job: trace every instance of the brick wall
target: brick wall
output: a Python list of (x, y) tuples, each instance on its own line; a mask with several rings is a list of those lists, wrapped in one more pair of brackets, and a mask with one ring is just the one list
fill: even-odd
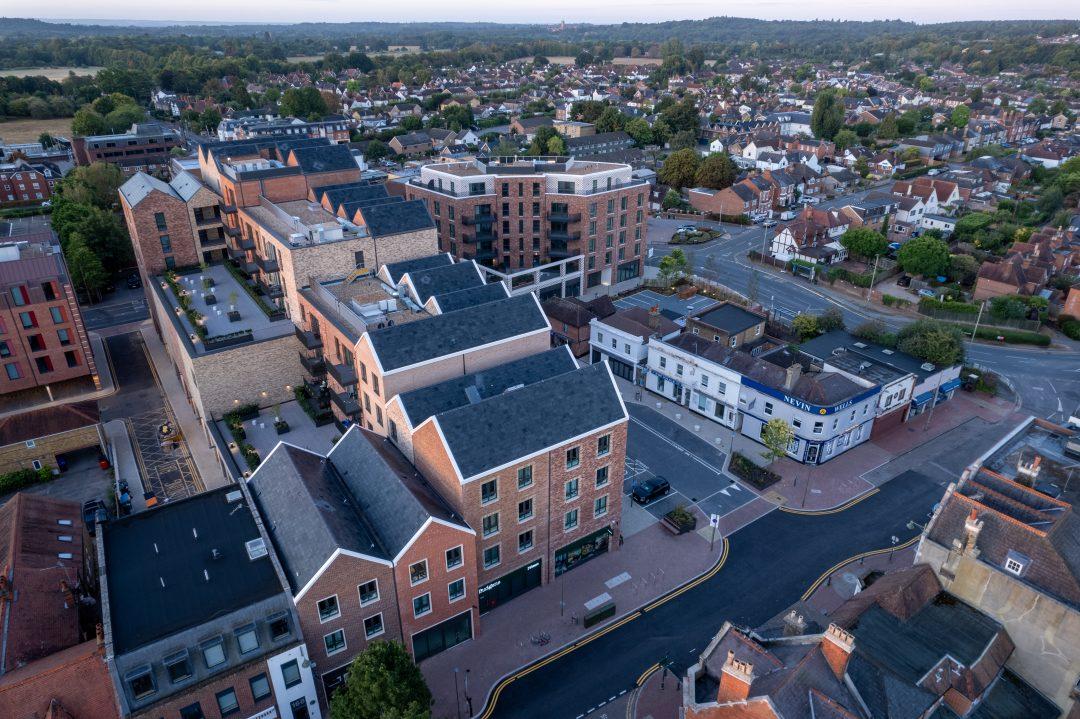
[(237, 700), (239, 704), (238, 716), (247, 717), (275, 705), (272, 685), (270, 696), (256, 702), (253, 698), (249, 680), (257, 675), (265, 673), (269, 676), (269, 670), (265, 658), (261, 658), (239, 667), (235, 671), (223, 676), (216, 676), (200, 684), (191, 687), (163, 701), (131, 714), (131, 719), (180, 719), (180, 710), (198, 702), (206, 718), (215, 719), (221, 715), (216, 697), (217, 693), (231, 688), (235, 690)]
[(34, 460), (40, 461), (44, 466), (56, 467), (56, 455), (77, 450), (100, 445), (98, 426), (96, 424), (34, 439), (35, 447), (28, 447), (25, 442), (19, 442), (0, 447), (0, 474), (11, 472), (20, 469), (31, 468)]
[(287, 386), (295, 387), (300, 383), (303, 370), (297, 357), (302, 346), (292, 333), (283, 337), (255, 342), (192, 358), (193, 377), (198, 389), (202, 415), (217, 418), (239, 404), (254, 403), (263, 408), (291, 400), (294, 394)]
[[(143, 276), (144, 284), (150, 277), (162, 273), (166, 268), (165, 254), (160, 237), (168, 235), (171, 248), (171, 256), (177, 267), (196, 265), (202, 257), (192, 227), (189, 208), (179, 199), (154, 190), (134, 207), (128, 205), (126, 200), (121, 195), (121, 203), (135, 252), (137, 263)], [(158, 212), (165, 216), (165, 229), (159, 229), (155, 217)]]

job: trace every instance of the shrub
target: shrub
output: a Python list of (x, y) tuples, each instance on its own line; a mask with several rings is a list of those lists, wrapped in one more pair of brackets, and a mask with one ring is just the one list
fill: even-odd
[(1004, 342), (1012, 344), (1030, 344), (1040, 346), (1048, 346), (1052, 343), (1050, 336), (1038, 332), (992, 327), (979, 327), (976, 333), (976, 338), (996, 341), (1000, 337)]
[(0, 475), (0, 493), (5, 494), (17, 491), (32, 485), (49, 480), (52, 475), (50, 467), (44, 467), (38, 470), (30, 468), (19, 469), (2, 475)]
[(759, 490), (763, 490), (781, 480), (780, 475), (766, 468), (760, 467), (739, 452), (733, 452), (728, 467), (735, 476), (747, 482)]
[(887, 294), (883, 294), (882, 301), (885, 306), (902, 308), (905, 307), (910, 306), (911, 302), (905, 299)]
[(1074, 340), (1080, 340), (1080, 320), (1064, 314), (1059, 320), (1059, 326), (1062, 332), (1067, 337)]
[(947, 301), (941, 301), (933, 298), (921, 297), (919, 301), (919, 308), (930, 310), (943, 310), (956, 313), (961, 313), (974, 315), (978, 315), (980, 309), (980, 305), (972, 304), (963, 302)]

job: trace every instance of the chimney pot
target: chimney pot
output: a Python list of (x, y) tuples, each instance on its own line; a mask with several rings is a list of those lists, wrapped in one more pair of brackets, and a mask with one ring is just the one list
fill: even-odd
[(976, 509), (972, 508), (971, 512), (965, 521), (964, 528), (965, 535), (963, 545), (963, 553), (973, 557), (978, 556), (977, 540), (984, 525), (983, 521), (979, 520)]
[(722, 667), (717, 702), (722, 703), (744, 701), (749, 697), (750, 690), (753, 679), (753, 667), (751, 663), (735, 659), (735, 651), (729, 650), (725, 663)]
[(824, 634), (821, 645), (822, 652), (834, 674), (838, 679), (843, 680), (846, 670), (846, 666), (854, 647), (854, 635), (834, 623), (829, 625)]
[(105, 642), (105, 637), (104, 633), (103, 624), (99, 622), (95, 626), (96, 637), (97, 645), (99, 649), (103, 649)]
[(785, 375), (784, 388), (789, 391), (791, 391), (801, 376), (802, 372), (802, 366), (798, 362), (794, 362), (786, 368)]

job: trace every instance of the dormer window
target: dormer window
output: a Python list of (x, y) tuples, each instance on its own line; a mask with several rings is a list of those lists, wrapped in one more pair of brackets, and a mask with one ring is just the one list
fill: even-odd
[(1030, 562), (1029, 558), (1017, 552), (1010, 550), (1007, 554), (1004, 564), (1005, 570), (1014, 575), (1019, 576), (1023, 573)]

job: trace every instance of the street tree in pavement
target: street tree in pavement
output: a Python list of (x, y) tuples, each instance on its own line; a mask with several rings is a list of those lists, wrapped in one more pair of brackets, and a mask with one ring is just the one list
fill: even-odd
[(671, 153), (665, 160), (659, 174), (659, 178), (663, 183), (676, 188), (681, 188), (693, 185), (700, 161), (698, 154), (693, 149), (685, 148)]
[(948, 245), (943, 241), (933, 237), (924, 236), (910, 240), (902, 246), (898, 254), (898, 261), (903, 270), (909, 273), (917, 275), (931, 277), (942, 275), (949, 269), (949, 256)]
[(762, 453), (762, 457), (770, 461), (782, 458), (786, 455), (787, 449), (795, 437), (794, 428), (785, 420), (781, 418), (773, 418), (763, 425), (761, 431), (761, 440), (768, 450)]
[(863, 258), (872, 258), (884, 253), (888, 247), (888, 242), (882, 234), (868, 227), (862, 226), (849, 228), (841, 237), (841, 244), (853, 255)]
[(330, 704), (330, 719), (430, 719), (431, 694), (419, 669), (403, 646), (396, 642), (377, 641), (373, 643), (356, 657), (349, 669), (345, 682), (334, 694)]

